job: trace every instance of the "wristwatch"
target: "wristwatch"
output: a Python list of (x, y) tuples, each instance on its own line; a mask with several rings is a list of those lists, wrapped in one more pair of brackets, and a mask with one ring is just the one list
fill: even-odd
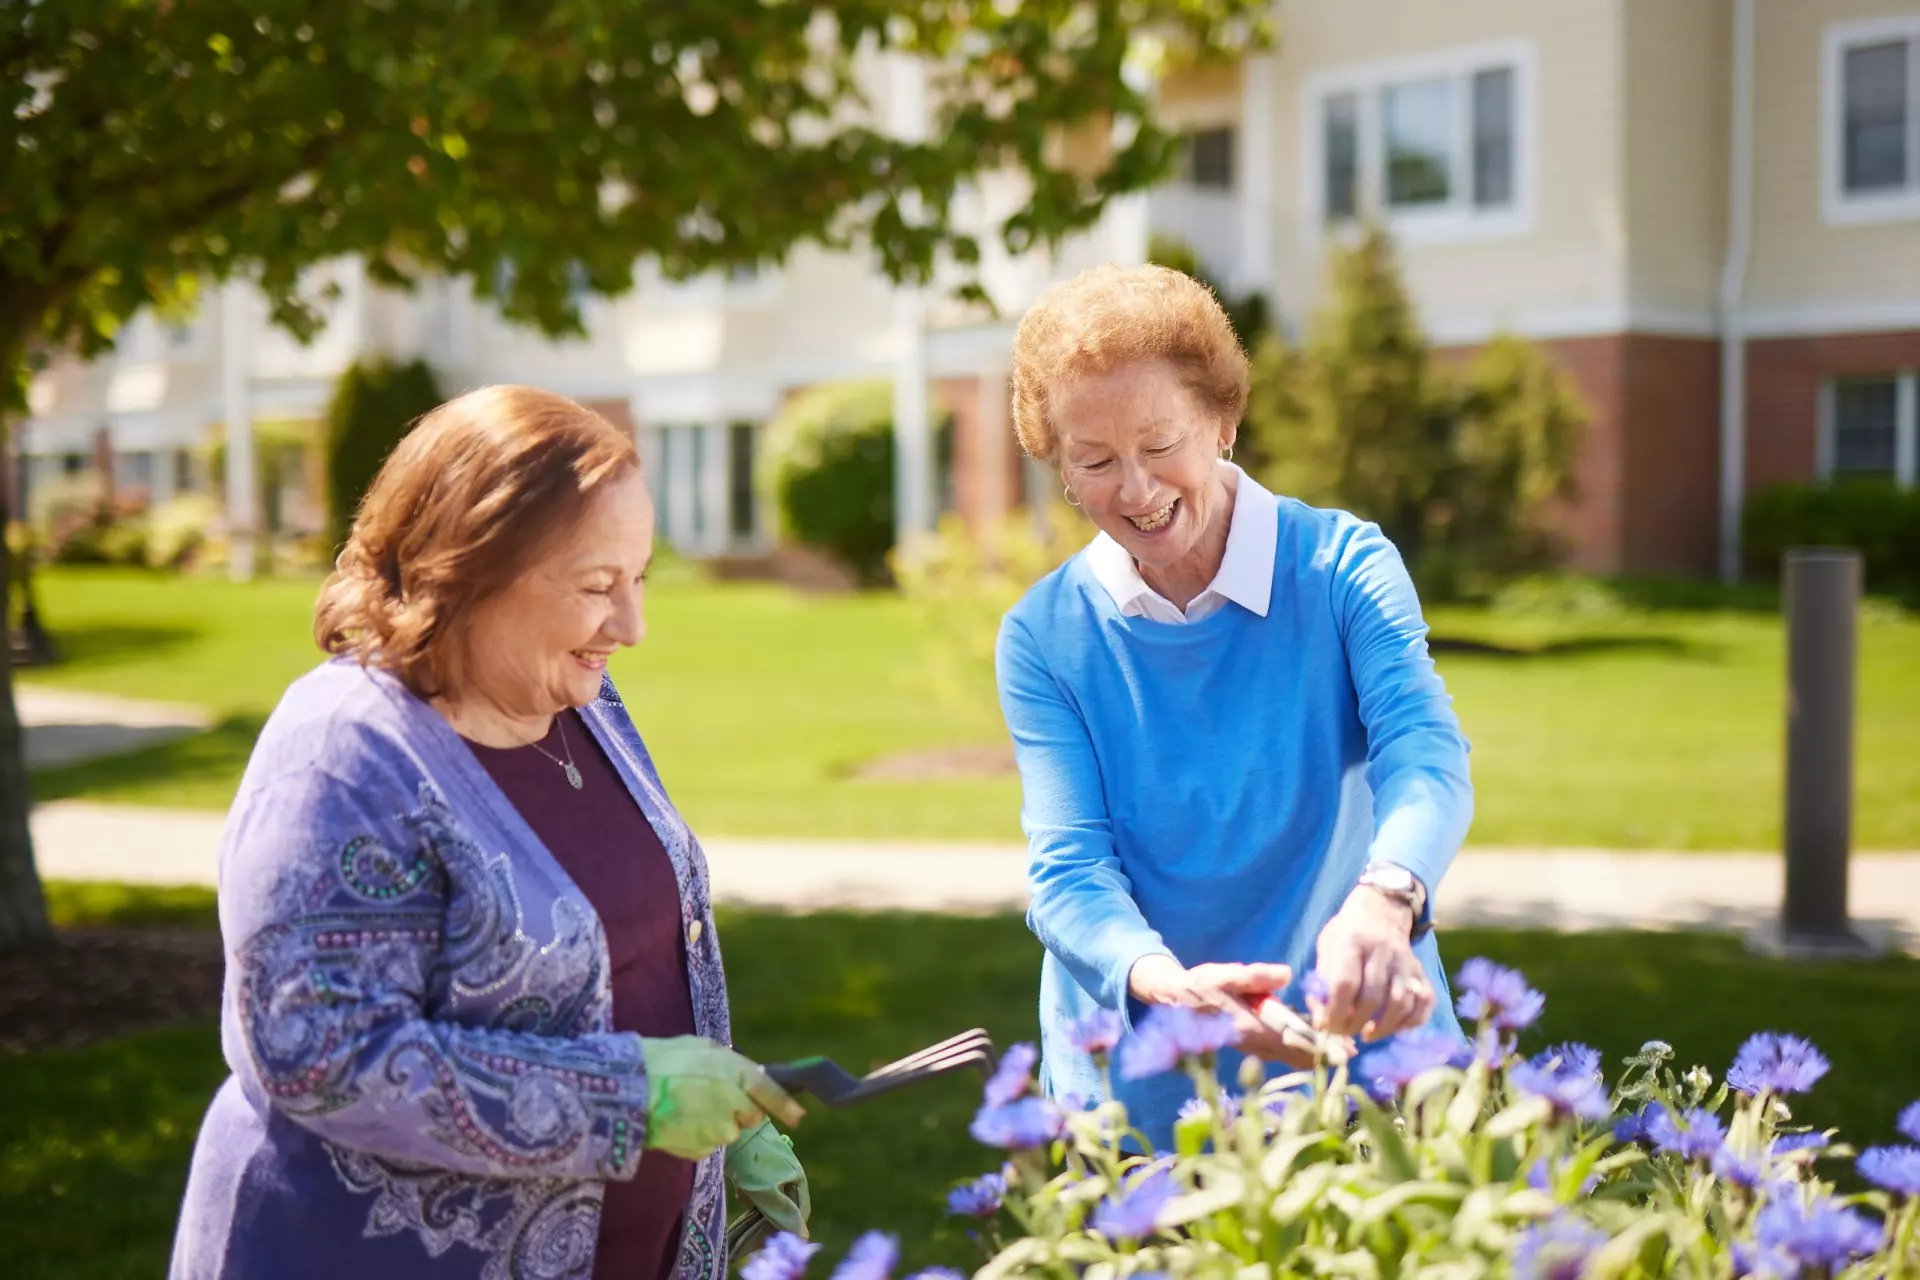
[(1427, 891), (1423, 882), (1409, 870), (1396, 864), (1384, 862), (1370, 862), (1363, 870), (1357, 882), (1408, 906), (1414, 917), (1414, 937), (1425, 933), (1428, 926), (1426, 919)]

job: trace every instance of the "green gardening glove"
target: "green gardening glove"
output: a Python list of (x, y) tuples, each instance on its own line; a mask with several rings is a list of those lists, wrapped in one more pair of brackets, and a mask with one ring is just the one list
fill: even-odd
[(687, 1159), (700, 1159), (736, 1141), (742, 1133), (763, 1123), (769, 1113), (789, 1125), (796, 1125), (805, 1112), (759, 1065), (718, 1043), (695, 1035), (669, 1038), (642, 1038), (641, 1045), (649, 1092), (646, 1148)]
[(811, 1207), (808, 1181), (788, 1139), (765, 1121), (744, 1133), (727, 1148), (725, 1164), (727, 1175), (745, 1200), (760, 1210), (778, 1229), (807, 1239)]

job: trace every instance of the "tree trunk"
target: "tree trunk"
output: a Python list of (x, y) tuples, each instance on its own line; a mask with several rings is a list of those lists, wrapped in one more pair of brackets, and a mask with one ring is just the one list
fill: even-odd
[[(35, 863), (28, 819), (31, 801), (25, 760), (23, 736), (13, 693), (12, 668), (12, 619), (13, 573), (10, 551), (4, 537), (0, 537), (0, 583), (5, 583), (5, 609), (0, 611), (0, 950), (29, 946), (50, 940), (53, 936)], [(0, 496), (0, 525), (4, 522), (13, 495)], [(8, 447), (5, 426), (0, 422), (0, 448)]]

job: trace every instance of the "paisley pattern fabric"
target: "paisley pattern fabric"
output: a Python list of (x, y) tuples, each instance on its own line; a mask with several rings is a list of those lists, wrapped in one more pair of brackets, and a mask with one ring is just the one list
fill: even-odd
[[(221, 855), (220, 906), (229, 963), (221, 1034), (231, 1076), (216, 1097), (198, 1139), (171, 1270), (178, 1280), (269, 1275), (439, 1276), (502, 1280), (591, 1277), (604, 1181), (631, 1177), (643, 1157), (647, 1088), (638, 1036), (612, 1031), (607, 939), (593, 909), (441, 717), (384, 674), (332, 661), (294, 684), (264, 729), (230, 815)], [(726, 992), (701, 849), (671, 803), (611, 682), (583, 715), (659, 836), (676, 869), (695, 1023), (702, 1035), (730, 1044)], [(722, 1161), (710, 1157), (697, 1171), (676, 1280), (721, 1280), (725, 1209)]]

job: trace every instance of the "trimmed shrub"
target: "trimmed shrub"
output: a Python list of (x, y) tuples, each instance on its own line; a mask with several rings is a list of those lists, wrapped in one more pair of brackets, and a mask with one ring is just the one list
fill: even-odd
[(866, 584), (884, 582), (894, 538), (894, 447), (890, 383), (883, 381), (859, 381), (819, 385), (796, 394), (767, 426), (760, 461), (762, 486), (778, 512), (781, 537), (826, 552), (844, 562)]
[(1885, 481), (1856, 480), (1833, 484), (1777, 486), (1754, 494), (1744, 509), (1742, 547), (1749, 576), (1776, 581), (1786, 549), (1803, 546), (1853, 547), (1862, 552), (1865, 583), (1869, 590), (1920, 594), (1920, 490), (1903, 490)]
[(344, 545), (363, 496), (389, 454), (418, 418), (439, 405), (443, 398), (430, 367), (419, 359), (401, 365), (384, 359), (368, 363), (355, 363), (340, 379), (328, 409), (325, 431), (325, 488), (328, 513), (327, 544), (333, 552)]

